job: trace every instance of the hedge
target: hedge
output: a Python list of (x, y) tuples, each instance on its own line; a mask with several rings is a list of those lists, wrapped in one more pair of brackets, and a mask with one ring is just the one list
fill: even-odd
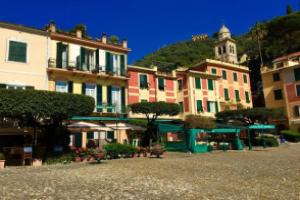
[(94, 99), (91, 97), (82, 95), (66, 93), (61, 93), (48, 91), (26, 90), (0, 89), (0, 117), (17, 118), (28, 116), (37, 119), (55, 118), (60, 120), (69, 118), (70, 117), (78, 115), (87, 115), (93, 112), (95, 104)]
[(287, 141), (296, 142), (300, 142), (300, 133), (294, 130), (282, 130), (281, 133), (283, 136)]
[(104, 146), (106, 153), (110, 158), (115, 159), (113, 158), (125, 157), (130, 157), (136, 153), (137, 153), (137, 148), (134, 147), (128, 144), (112, 143), (113, 144), (108, 144)]

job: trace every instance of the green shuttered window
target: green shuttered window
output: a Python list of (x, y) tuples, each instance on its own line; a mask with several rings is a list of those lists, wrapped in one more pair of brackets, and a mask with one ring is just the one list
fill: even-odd
[(140, 83), (140, 88), (143, 89), (148, 89), (148, 84), (147, 75), (143, 74), (141, 74), (139, 75)]
[(126, 113), (126, 100), (125, 87), (122, 87), (121, 90), (121, 107), (122, 105), (121, 111), (122, 113)]
[(233, 77), (234, 81), (238, 81), (237, 73), (233, 73)]
[(102, 98), (102, 85), (97, 85), (97, 112), (101, 112), (103, 111)]
[(239, 90), (235, 90), (235, 93), (236, 101), (240, 101), (240, 97)]
[(9, 42), (9, 51), (8, 60), (11, 61), (21, 62), (26, 63), (27, 61), (27, 44), (22, 42), (10, 41)]
[(212, 79), (208, 79), (208, 89), (210, 90), (214, 90), (213, 80)]
[(112, 112), (112, 86), (107, 86), (107, 104), (108, 108), (107, 106), (107, 112)]
[(248, 103), (250, 102), (249, 94), (250, 93), (246, 91), (245, 94), (247, 104)]
[(86, 92), (86, 84), (84, 83), (82, 83), (82, 91), (81, 91), (84, 96)]
[(195, 85), (196, 89), (201, 89), (201, 81), (199, 77), (195, 77)]
[(203, 110), (202, 100), (197, 100), (197, 112), (202, 112)]
[(165, 88), (164, 79), (162, 78), (158, 78), (158, 89), (163, 91)]
[(247, 75), (245, 73), (243, 76), (244, 83), (247, 83), (248, 82), (247, 77)]
[(229, 96), (228, 89), (226, 87), (224, 90), (224, 96), (225, 100), (229, 100)]
[(217, 72), (216, 68), (212, 68), (211, 70), (212, 74), (217, 74)]
[(125, 55), (121, 55), (120, 57), (120, 61), (121, 75), (124, 76), (126, 75), (125, 58)]
[(294, 72), (295, 80), (298, 81), (300, 80), (300, 68), (296, 68), (295, 70), (294, 68)]
[(73, 93), (73, 82), (72, 81), (68, 81), (68, 93)]
[(227, 78), (227, 74), (225, 70), (222, 70), (222, 77), (225, 81)]
[(106, 71), (108, 72), (112, 72), (113, 71), (112, 60), (112, 54), (110, 52), (106, 52)]

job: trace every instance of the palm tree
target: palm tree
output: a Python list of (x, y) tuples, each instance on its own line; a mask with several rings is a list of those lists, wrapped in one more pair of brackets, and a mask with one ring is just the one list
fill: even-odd
[(262, 40), (267, 33), (266, 32), (266, 31), (261, 23), (257, 22), (254, 27), (251, 28), (251, 31), (252, 39), (256, 40), (257, 42), (259, 53), (261, 64), (262, 67), (264, 65), (262, 53), (261, 44), (261, 38)]

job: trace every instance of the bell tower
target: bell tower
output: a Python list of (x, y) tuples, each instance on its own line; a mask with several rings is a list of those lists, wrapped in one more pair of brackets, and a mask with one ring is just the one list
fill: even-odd
[(236, 64), (238, 63), (237, 58), (237, 51), (236, 44), (235, 40), (231, 38), (231, 34), (229, 29), (224, 25), (223, 24), (219, 31), (218, 36), (218, 41), (215, 45), (215, 58), (224, 62), (227, 62)]

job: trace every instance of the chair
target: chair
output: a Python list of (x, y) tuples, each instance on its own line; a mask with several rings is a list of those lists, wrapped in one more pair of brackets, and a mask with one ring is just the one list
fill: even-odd
[(24, 145), (23, 149), (22, 164), (23, 165), (27, 164), (26, 163), (26, 161), (29, 161), (29, 164), (32, 165), (32, 146), (26, 145)]

